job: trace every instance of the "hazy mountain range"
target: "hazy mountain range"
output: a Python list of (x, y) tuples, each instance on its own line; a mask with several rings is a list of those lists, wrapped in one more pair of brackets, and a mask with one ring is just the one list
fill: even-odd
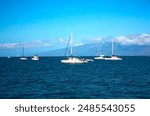
[[(150, 46), (148, 45), (125, 45), (115, 44), (114, 50), (114, 54), (123, 56), (126, 55), (124, 56), (140, 55), (140, 56), (143, 55), (145, 56), (150, 55)], [(100, 54), (100, 52), (98, 52), (98, 49), (97, 44), (87, 44), (85, 45), (84, 45), (76, 47), (73, 48), (73, 55), (78, 56), (95, 56), (99, 54)], [(40, 55), (53, 56), (64, 56), (65, 50), (66, 49), (56, 49), (58, 50), (54, 50), (46, 52), (40, 53)], [(105, 43), (101, 48), (101, 54), (107, 55), (111, 55), (111, 43)]]
[[(127, 56), (137, 55), (141, 56), (141, 55), (145, 56), (149, 56), (150, 54), (150, 34), (136, 34), (132, 35), (115, 37), (113, 38), (114, 42), (114, 54), (124, 56), (124, 55)], [(111, 55), (111, 49), (112, 41), (111, 43), (112, 37), (106, 38), (101, 38), (97, 40), (87, 43), (83, 43), (80, 45), (73, 47), (73, 55), (78, 56), (95, 56), (101, 53), (105, 55)], [(48, 50), (47, 52), (47, 49), (41, 48), (34, 49), (28, 48), (25, 53), (26, 53), (27, 56), (32, 56), (35, 54), (37, 54), (41, 56), (64, 56), (64, 55), (66, 48), (52, 50)], [(21, 49), (15, 48), (17, 49), (6, 49), (2, 48), (4, 49), (0, 49), (0, 55), (3, 56), (16, 56), (17, 53), (21, 54)], [(101, 48), (101, 50), (98, 49)], [(41, 49), (43, 49), (42, 51)]]
[[(140, 55), (138, 56), (144, 55), (149, 56), (150, 54), (150, 34), (133, 34), (135, 35), (121, 36), (113, 38), (114, 42), (114, 54), (123, 56), (126, 55), (124, 56)], [(100, 54), (100, 50), (101, 52), (101, 54), (107, 55), (111, 55), (112, 47), (112, 37), (103, 38), (96, 40), (93, 42), (85, 44), (79, 46), (73, 47), (73, 55), (78, 56), (95, 56), (99, 54)], [(65, 52), (65, 48), (61, 49), (58, 49), (46, 52), (41, 53), (41, 55), (59, 56), (63, 56)]]

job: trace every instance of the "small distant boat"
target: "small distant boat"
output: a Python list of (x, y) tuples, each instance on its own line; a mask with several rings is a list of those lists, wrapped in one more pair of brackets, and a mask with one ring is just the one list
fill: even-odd
[(21, 57), (20, 60), (29, 60), (25, 57)]
[(75, 64), (87, 63), (88, 61), (84, 59), (76, 58), (78, 57), (73, 57), (72, 52), (72, 32), (69, 38), (68, 44), (67, 45), (67, 49), (68, 47), (69, 42), (70, 44), (70, 56), (65, 59), (61, 60), (62, 63), (66, 63)]
[(113, 55), (114, 53), (113, 54), (114, 51), (113, 40), (112, 38), (112, 54), (109, 58), (105, 58), (105, 60), (121, 60), (123, 59), (115, 55)]
[(28, 58), (24, 57), (24, 45), (23, 47), (23, 56), (19, 59), (22, 60), (28, 60)]
[(8, 59), (12, 57), (8, 56), (7, 56)]
[(31, 59), (35, 61), (39, 60), (39, 57), (40, 56), (36, 55), (31, 58)]

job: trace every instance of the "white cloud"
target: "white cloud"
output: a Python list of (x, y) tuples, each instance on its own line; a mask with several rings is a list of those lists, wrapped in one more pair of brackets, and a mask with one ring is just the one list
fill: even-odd
[(126, 45), (131, 44), (135, 44), (136, 42), (136, 40), (129, 39), (128, 37), (124, 36), (118, 36), (120, 37), (116, 37), (114, 40), (115, 42)]
[(93, 42), (101, 42), (103, 38), (102, 37), (98, 37), (91, 40)]
[[(66, 47), (67, 42), (68, 44), (68, 39), (58, 38), (60, 39), (48, 41), (36, 40), (31, 41), (22, 43), (0, 43), (0, 49), (9, 49), (20, 48), (24, 46), (27, 48), (42, 47), (46, 47), (61, 48)], [(138, 34), (138, 35), (122, 36), (116, 37), (114, 40), (114, 42), (124, 45), (150, 45), (150, 34)], [(74, 41), (73, 40), (74, 46), (79, 46), (84, 45), (88, 43), (89, 43), (108, 42), (106, 41), (110, 39), (108, 38), (97, 37), (99, 38), (95, 38), (88, 41), (89, 40), (83, 41)], [(111, 39), (113, 38), (109, 38)]]
[(123, 45), (150, 45), (150, 35), (146, 34), (141, 34), (143, 35), (131, 36), (120, 36), (115, 38), (114, 41)]
[(65, 40), (61, 38), (60, 37), (58, 41), (61, 42), (65, 42)]
[(39, 40), (33, 40), (35, 41), (21, 43), (6, 43), (0, 44), (0, 48), (3, 49), (11, 49), (23, 47), (23, 46), (27, 48), (40, 47), (48, 47), (52, 45), (51, 42), (46, 42)]
[(50, 43), (43, 43), (43, 46), (47, 47), (45, 46), (49, 47), (53, 45)]
[(150, 36), (150, 34), (141, 34), (140, 37)]
[(79, 44), (75, 44), (75, 46), (81, 46), (86, 44), (84, 43), (77, 43)]
[(33, 41), (24, 43), (24, 46), (28, 48), (37, 47), (46, 47), (51, 46), (51, 42), (47, 42), (39, 40), (35, 40)]
[(24, 46), (26, 48), (42, 47), (48, 47), (57, 48), (61, 48), (66, 47), (67, 42), (68, 44), (68, 39), (58, 38), (60, 39), (54, 40), (53, 39), (49, 41), (35, 40), (26, 42), (16, 43), (0, 43), (0, 49), (9, 49), (20, 48)]
[(8, 48), (9, 49), (14, 48), (19, 44), (17, 43), (3, 43), (5, 44), (0, 44), (0, 48)]

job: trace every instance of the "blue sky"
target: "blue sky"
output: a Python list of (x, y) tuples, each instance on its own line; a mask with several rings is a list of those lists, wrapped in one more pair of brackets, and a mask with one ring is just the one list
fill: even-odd
[(76, 44), (80, 44), (98, 37), (117, 36), (133, 34), (142, 33), (150, 33), (150, 0), (0, 0), (0, 42), (1, 46), (6, 46), (19, 44), (24, 43), (34, 46), (36, 44), (44, 46), (48, 46), (53, 48), (57, 48), (65, 46), (70, 32), (74, 32), (73, 33), (74, 40)]

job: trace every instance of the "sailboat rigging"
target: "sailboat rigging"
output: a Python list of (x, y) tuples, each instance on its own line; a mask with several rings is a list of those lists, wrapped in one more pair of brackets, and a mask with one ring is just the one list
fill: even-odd
[(22, 60), (27, 60), (26, 56), (25, 58), (24, 55), (24, 45), (23, 47), (23, 54), (21, 58), (19, 59)]
[[(97, 54), (100, 56), (95, 57), (94, 59), (100, 60), (104, 60), (105, 59), (103, 54), (101, 54), (101, 45), (100, 43), (99, 48)], [(100, 55), (99, 54), (100, 52)]]
[(105, 60), (121, 60), (123, 59), (119, 57), (115, 55), (114, 54), (114, 46), (113, 42), (114, 43), (112, 38), (112, 54), (109, 58), (105, 58)]
[(67, 50), (69, 46), (70, 43), (69, 55), (70, 56), (65, 59), (61, 60), (62, 63), (68, 63), (75, 64), (79, 63), (77, 64), (83, 63), (87, 63), (88, 61), (87, 60), (78, 58), (73, 56), (72, 42), (72, 32), (71, 32), (68, 43), (67, 42), (67, 47), (65, 52), (65, 56), (67, 54)]

